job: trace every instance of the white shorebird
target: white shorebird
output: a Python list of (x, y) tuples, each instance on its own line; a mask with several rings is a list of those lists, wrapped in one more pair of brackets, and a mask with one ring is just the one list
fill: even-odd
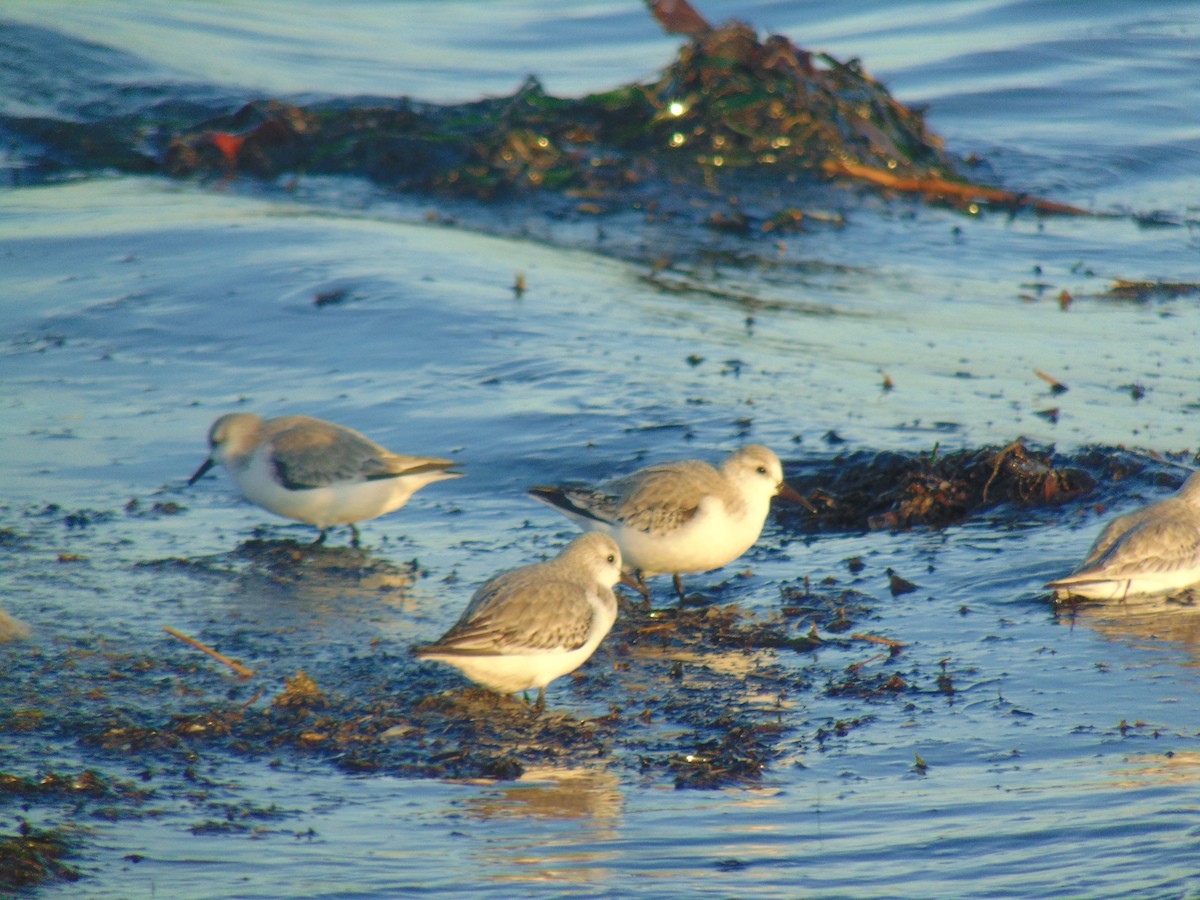
[(1200, 473), (1193, 473), (1175, 494), (1141, 509), (1115, 518), (1101, 532), (1083, 563), (1070, 575), (1047, 583), (1058, 597), (1075, 596), (1093, 599), (1122, 599), (1130, 595), (1170, 593), (1200, 582)]
[(308, 416), (285, 416), (265, 420), (256, 414), (238, 413), (219, 417), (209, 431), (210, 456), (188, 480), (191, 486), (218, 462), (225, 466), (246, 499), (276, 514), (313, 525), (321, 531), (316, 543), (323, 542), (327, 530), (334, 525), (349, 525), (355, 547), (360, 539), (355, 523), (372, 519), (402, 507), (415, 491), (433, 482), (462, 476), (446, 469), (455, 464), (448, 460), (394, 454), (352, 429)]
[(648, 599), (643, 577), (671, 573), (679, 599), (685, 598), (680, 575), (717, 569), (742, 556), (759, 538), (773, 497), (778, 496), (808, 506), (807, 501), (784, 482), (780, 459), (765, 446), (750, 445), (730, 455), (718, 469), (703, 461), (689, 460), (656, 465), (588, 487), (532, 487), (529, 494), (561, 512), (586, 531), (597, 531), (610, 535), (620, 547), (626, 570), (634, 573), (639, 588)]
[(507, 694), (538, 688), (537, 709), (544, 708), (545, 686), (555, 679), (576, 669), (589, 658), (612, 627), (617, 613), (617, 601), (612, 589), (621, 576), (621, 556), (617, 543), (603, 534), (584, 534), (567, 545), (556, 558), (496, 575), (476, 591), (457, 623), (435, 643), (415, 649), (418, 658), (442, 661), (460, 669), (468, 678), (498, 693)]

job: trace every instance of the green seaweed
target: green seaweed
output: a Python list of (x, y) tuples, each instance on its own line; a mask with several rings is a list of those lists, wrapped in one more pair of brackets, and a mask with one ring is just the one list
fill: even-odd
[(354, 174), (394, 188), (490, 199), (534, 191), (621, 195), (672, 177), (703, 187), (717, 175), (736, 171), (822, 181), (829, 161), (852, 161), (901, 174), (955, 176), (956, 166), (918, 112), (903, 106), (857, 65), (807, 53), (777, 35), (761, 40), (749, 26), (734, 22), (694, 37), (654, 82), (630, 84), (577, 98), (553, 97), (532, 77), (511, 96), (454, 105), (427, 104), (409, 98), (301, 103), (266, 98), (206, 118), (188, 119), (198, 110), (165, 105), (95, 121), (16, 120), (7, 124), (65, 166), (165, 173), (177, 177), (239, 174), (272, 180), (286, 174)]

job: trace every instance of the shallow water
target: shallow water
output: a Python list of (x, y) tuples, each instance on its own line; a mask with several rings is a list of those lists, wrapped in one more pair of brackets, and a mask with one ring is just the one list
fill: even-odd
[[(426, 220), (447, 206), (337, 179), (304, 181), (293, 189), (106, 175), (14, 187), (0, 194), (0, 398), (3, 607), (33, 628), (32, 640), (0, 646), (5, 695), (37, 703), (29, 660), (131, 649), (196, 665), (192, 676), (149, 673), (176, 689), (254, 692), (160, 632), (168, 624), (254, 663), (273, 684), (301, 668), (328, 685), (376, 664), (407, 674), (406, 647), (439, 635), (484, 577), (556, 550), (572, 530), (522, 493), (529, 483), (596, 477), (684, 454), (714, 459), (749, 439), (775, 447), (793, 472), (844, 449), (929, 451), (1029, 439), (1070, 449), (1094, 443), (1193, 451), (1200, 397), (1194, 376), (1200, 324), (1195, 295), (1130, 304), (1099, 298), (1113, 278), (1197, 281), (1198, 18), (1191, 5), (985, 3), (828, 5), (742, 2), (715, 10), (864, 64), (907, 104), (928, 104), (931, 124), (959, 155), (982, 154), (1005, 185), (1103, 211), (1159, 212), (1176, 226), (1148, 227), (1131, 218), (974, 217), (866, 196), (846, 222), (755, 248), (747, 265), (701, 253), (730, 246), (674, 247), (691, 279), (728, 295), (659, 291), (631, 248), (664, 236), (630, 230), (607, 252), (582, 231), (497, 213), (491, 236)], [(80, 825), (82, 882), (40, 888), (42, 896), (345, 897), (401, 893), (902, 896), (1197, 896), (1197, 613), (1185, 605), (1129, 605), (1055, 617), (1039, 586), (1083, 555), (1101, 519), (1086, 509), (906, 533), (794, 535), (773, 524), (741, 564), (692, 582), (764, 615), (780, 608), (780, 585), (831, 577), (864, 593), (870, 614), (855, 627), (908, 645), (893, 661), (861, 643), (757, 659), (715, 654), (690, 666), (721, 670), (753, 698), (756, 666), (782, 664), (804, 685), (779, 705), (780, 753), (757, 784), (714, 791), (682, 791), (621, 755), (591, 766), (532, 768), (517, 782), (468, 783), (345, 773), (311, 758), (201, 754), (194, 782), (156, 771), (153, 800), (135, 817), (50, 805), (0, 807), (0, 832), (18, 822)], [(637, 4), (478, 5), (349, 3), (332, 22), (323, 6), (267, 3), (87, 4), (9, 0), (2, 15), (41, 27), (30, 73), (6, 75), (0, 102), (65, 115), (73, 102), (122, 102), (121, 86), (157, 79), (167, 93), (251, 98), (260, 92), (401, 93), (445, 101), (508, 93), (531, 71), (561, 95), (610, 87), (665, 66), (677, 42), (661, 35)], [(242, 503), (224, 474), (185, 490), (214, 417), (237, 408), (335, 418), (400, 451), (461, 459), (470, 477), (426, 488), (403, 510), (362, 527), (369, 558), (398, 567), (417, 559), (425, 577), (292, 583), (224, 572), (230, 551), (255, 534), (306, 541), (311, 532)], [(24, 775), (93, 766), (138, 781), (137, 762), (94, 752), (63, 735), (0, 733), (0, 769)], [(563, 678), (548, 691), (549, 706), (585, 718), (608, 711), (588, 685), (621, 662), (606, 644), (578, 682)], [(856, 665), (901, 674), (911, 689), (888, 698), (843, 697), (828, 689)], [(438, 671), (413, 685), (456, 689), (455, 675)], [(892, 598), (889, 567), (920, 587)], [(197, 826), (231, 818), (252, 827), (231, 833)], [(860, 723), (842, 735), (816, 736), (838, 721)], [(8, 155), (10, 184), (21, 185), (19, 155)], [(209, 571), (161, 564), (176, 558), (212, 565)], [(619, 702), (638, 696), (615, 672)], [(1070, 387), (1053, 396), (1039, 369)], [(330, 291), (345, 291), (341, 304), (313, 304)]]

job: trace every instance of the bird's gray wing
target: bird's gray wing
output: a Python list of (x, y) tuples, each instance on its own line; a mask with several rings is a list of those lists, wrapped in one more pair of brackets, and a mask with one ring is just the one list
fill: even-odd
[(362, 471), (363, 477), (369, 480), (373, 480), (435, 472), (443, 472), (456, 464), (446, 459), (410, 456), (385, 452), (384, 455), (364, 460)]
[(683, 525), (695, 515), (702, 500), (707, 496), (715, 495), (725, 499), (729, 489), (720, 474), (709, 465), (696, 461), (684, 461), (648, 467), (628, 475), (607, 480), (596, 486), (533, 487), (528, 491), (531, 495), (565, 512), (611, 525), (622, 525), (654, 535), (667, 533)]
[(1171, 572), (1186, 568), (1193, 568), (1200, 564), (1200, 520), (1194, 515), (1167, 515), (1146, 519), (1126, 531), (1091, 565), (1063, 580), (1067, 583), (1089, 581), (1121, 580), (1141, 574)]
[(423, 652), (446, 650), (457, 652), (488, 654), (536, 651), (573, 650), (586, 643), (593, 626), (594, 610), (587, 596), (588, 588), (578, 583), (561, 580), (506, 579), (502, 576), (481, 587), (458, 622), (435, 644), (422, 648)]
[(340, 483), (351, 483), (445, 469), (454, 464), (446, 460), (394, 454), (357, 432), (339, 425), (301, 417), (287, 417), (291, 427), (280, 427), (270, 438), (270, 450), (276, 474), (283, 485), (292, 489), (318, 488)]
[(615, 493), (621, 498), (615, 519), (629, 527), (655, 535), (667, 533), (680, 527), (693, 518), (705, 498), (711, 496), (724, 497), (727, 487), (719, 472), (703, 462), (688, 461), (651, 467), (619, 481), (610, 483), (617, 486)]
[(327, 423), (300, 421), (292, 427), (281, 430), (271, 436), (269, 447), (276, 474), (283, 485), (291, 489), (304, 489), (324, 487), (339, 483), (364, 481), (364, 469), (385, 450), (364, 437), (350, 430)]
[(585, 486), (558, 486), (556, 487), (534, 487), (529, 489), (529, 494), (561, 511), (611, 525), (615, 523), (621, 498), (602, 489)]
[(1083, 569), (1091, 566), (1102, 556), (1129, 530), (1142, 522), (1147, 517), (1148, 507), (1113, 518), (1104, 528), (1093, 543), (1085, 559), (1079, 568)]

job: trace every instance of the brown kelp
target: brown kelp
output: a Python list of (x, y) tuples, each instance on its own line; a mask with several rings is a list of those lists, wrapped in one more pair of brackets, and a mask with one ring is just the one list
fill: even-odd
[(732, 22), (713, 28), (684, 2), (651, 5), (662, 26), (689, 38), (658, 78), (576, 98), (552, 97), (533, 77), (511, 96), (441, 106), (406, 98), (299, 102), (263, 98), (220, 113), (199, 104), (157, 102), (140, 111), (97, 120), (12, 119), (3, 124), (39, 146), (60, 166), (165, 173), (175, 177), (240, 175), (266, 179), (332, 174), (361, 176), (392, 189), (489, 200), (549, 191), (566, 198), (585, 214), (620, 207), (651, 210), (667, 195), (690, 190), (748, 199), (757, 213), (723, 215), (726, 230), (770, 230), (798, 219), (789, 189), (843, 179), (962, 206), (980, 203), (1061, 213), (1080, 210), (971, 182), (918, 111), (897, 101), (857, 63), (803, 50), (781, 35), (760, 36), (748, 24)]

